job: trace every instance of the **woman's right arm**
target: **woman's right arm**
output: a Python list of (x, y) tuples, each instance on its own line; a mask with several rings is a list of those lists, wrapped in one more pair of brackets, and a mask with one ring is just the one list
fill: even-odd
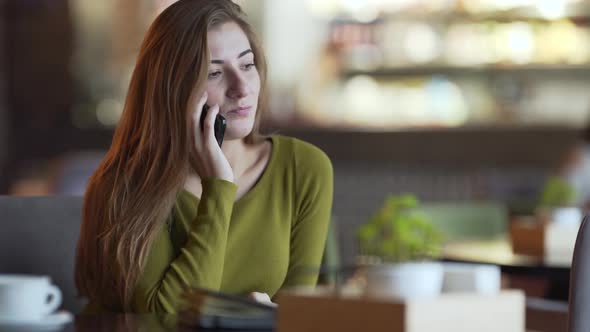
[(175, 313), (184, 287), (193, 286), (215, 290), (219, 289), (222, 276), (229, 224), (237, 189), (231, 167), (214, 137), (214, 122), (220, 108), (216, 105), (211, 107), (206, 117), (202, 132), (199, 123), (202, 109), (207, 100), (206, 92), (199, 98), (194, 94), (188, 104), (192, 112), (194, 143), (194, 151), (197, 161), (197, 171), (201, 179), (202, 191), (196, 218), (192, 221), (186, 243), (176, 258), (169, 234), (164, 227), (154, 240), (133, 296), (133, 309), (137, 312), (154, 312)]
[(197, 216), (192, 223), (185, 246), (180, 249), (180, 254), (175, 258), (170, 236), (166, 226), (161, 230), (154, 241), (147, 259), (144, 270), (137, 285), (133, 299), (134, 312), (152, 312), (175, 313), (184, 287), (189, 286), (200, 287), (219, 291), (222, 276), (229, 224), (237, 187), (233, 183), (218, 179), (203, 180), (203, 194), (198, 209)]

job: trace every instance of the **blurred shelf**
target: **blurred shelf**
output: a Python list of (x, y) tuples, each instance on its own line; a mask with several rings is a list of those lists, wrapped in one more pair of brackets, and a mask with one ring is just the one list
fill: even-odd
[(480, 14), (458, 13), (441, 13), (437, 15), (427, 13), (423, 14), (413, 14), (405, 15), (397, 13), (393, 14), (386, 14), (381, 18), (386, 21), (424, 21), (445, 23), (464, 22), (513, 22), (520, 21), (545, 23), (546, 22), (552, 22), (566, 19), (580, 24), (590, 22), (590, 11), (586, 10), (582, 12), (577, 12), (554, 18), (548, 18), (532, 13), (530, 14), (514, 12), (486, 13)]
[(381, 68), (373, 70), (346, 70), (342, 73), (344, 77), (349, 77), (361, 75), (365, 75), (379, 78), (383, 78), (399, 76), (428, 76), (437, 75), (464, 76), (477, 75), (475, 76), (505, 74), (518, 75), (557, 75), (578, 76), (590, 79), (590, 65), (537, 65), (515, 66), (501, 66), (469, 67), (447, 66), (423, 66), (401, 67)]
[(581, 24), (590, 22), (590, 4), (586, 3), (572, 4), (566, 6), (563, 13), (554, 17), (549, 17), (545, 16), (535, 7), (528, 6), (520, 7), (504, 10), (499, 10), (477, 13), (471, 13), (463, 11), (451, 10), (430, 11), (426, 10), (422, 11), (412, 10), (393, 12), (383, 11), (376, 21), (368, 22), (363, 22), (355, 19), (353, 15), (348, 14), (340, 17), (336, 17), (333, 21), (337, 23), (349, 23), (366, 24), (377, 23), (385, 21), (394, 21), (398, 22), (411, 21), (423, 21), (444, 23), (459, 22), (481, 22), (485, 21), (502, 22), (529, 21), (527, 22), (552, 22), (566, 19)]

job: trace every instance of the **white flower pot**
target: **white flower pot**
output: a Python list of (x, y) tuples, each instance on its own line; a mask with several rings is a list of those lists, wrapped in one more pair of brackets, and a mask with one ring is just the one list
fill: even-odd
[(379, 297), (405, 299), (431, 297), (437, 296), (441, 293), (443, 281), (444, 272), (442, 264), (438, 262), (407, 262), (409, 263), (375, 265), (366, 267), (365, 274), (367, 284), (365, 292), (368, 296), (375, 297)]
[(552, 208), (538, 208), (536, 211), (536, 215), (538, 219), (544, 222), (550, 222), (556, 224), (565, 226), (567, 225), (577, 227), (580, 225), (583, 218), (583, 212), (581, 208), (575, 207), (556, 207)]

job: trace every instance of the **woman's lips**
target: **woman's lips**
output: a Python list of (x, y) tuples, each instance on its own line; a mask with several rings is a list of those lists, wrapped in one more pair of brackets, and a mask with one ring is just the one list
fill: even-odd
[(246, 117), (250, 114), (252, 107), (250, 106), (246, 107), (241, 107), (231, 110), (230, 111), (225, 114), (232, 117)]

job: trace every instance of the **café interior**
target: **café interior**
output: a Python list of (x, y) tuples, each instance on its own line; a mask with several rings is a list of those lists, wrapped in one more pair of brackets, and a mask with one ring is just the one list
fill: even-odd
[[(584, 217), (590, 203), (590, 0), (237, 0), (262, 43), (268, 67), (268, 112), (261, 123), (263, 133), (295, 137), (319, 147), (330, 159), (333, 169), (333, 198), (329, 228), (316, 288), (288, 291), (274, 298), (273, 322), (261, 330), (288, 331), (590, 331), (590, 290), (582, 281), (590, 277), (590, 250)], [(86, 184), (107, 153), (120, 118), (142, 40), (153, 20), (176, 0), (0, 0), (0, 326), (0, 330), (111, 331), (189, 331), (204, 328), (151, 315), (105, 313), (84, 315), (85, 299), (78, 296), (74, 280), (74, 264)], [(18, 306), (3, 281), (14, 275), (44, 278), (43, 287), (57, 287), (60, 295), (51, 295), (48, 301), (60, 300), (45, 319), (14, 322), (5, 313)]]

